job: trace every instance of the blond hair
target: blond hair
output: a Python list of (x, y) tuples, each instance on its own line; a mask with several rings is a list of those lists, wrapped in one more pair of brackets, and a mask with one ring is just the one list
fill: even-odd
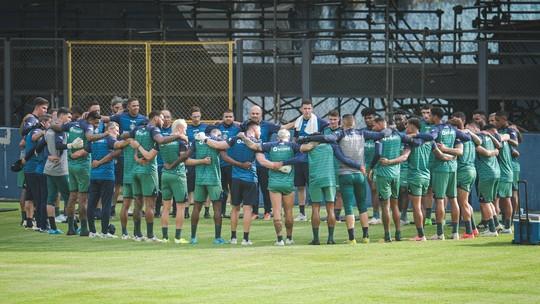
[(172, 127), (172, 129), (173, 131), (178, 129), (178, 125), (179, 127), (180, 125), (184, 127), (184, 129), (187, 128), (187, 124), (185, 120), (183, 119), (177, 119), (173, 122)]

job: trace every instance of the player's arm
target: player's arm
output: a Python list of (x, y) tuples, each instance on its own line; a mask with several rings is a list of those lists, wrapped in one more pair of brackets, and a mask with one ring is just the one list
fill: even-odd
[(438, 147), (440, 151), (446, 154), (454, 155), (455, 156), (459, 156), (463, 155), (463, 143), (462, 145), (459, 141), (453, 148), (449, 147), (447, 147), (443, 144), (441, 143), (437, 143), (437, 147)]
[(31, 137), (31, 139), (33, 142), (37, 142), (39, 140), (44, 136), (46, 131), (44, 130), (39, 130), (35, 132), (34, 132)]
[(376, 165), (381, 157), (382, 153), (382, 144), (378, 141), (376, 142), (375, 143), (375, 151), (374, 156), (370, 165), (370, 168), (375, 168)]
[(252, 150), (259, 152), (262, 152), (261, 144), (253, 142), (252, 140), (245, 136), (246, 135), (242, 132), (240, 132), (236, 135), (240, 138), (241, 138), (246, 145), (246, 146)]
[(319, 143), (317, 142), (307, 142), (309, 143), (305, 143), (300, 146), (300, 151), (303, 152), (308, 152), (314, 149)]
[(192, 148), (188, 148), (184, 143), (180, 142), (179, 152), (178, 154), (178, 158), (171, 163), (164, 163), (163, 165), (165, 169), (169, 169), (173, 168), (177, 166), (181, 163), (184, 162), (188, 163), (187, 161), (191, 156), (193, 154), (193, 150)]
[(204, 141), (207, 145), (216, 150), (226, 150), (231, 146), (231, 142), (235, 142), (236, 138), (237, 137), (232, 137), (231, 139), (227, 141), (223, 140), (219, 141), (211, 138), (205, 138)]
[(444, 161), (448, 161), (456, 159), (455, 158), (455, 156), (442, 152), (437, 145), (437, 144), (434, 143), (432, 147), (432, 151), (435, 157), (440, 160)]
[[(88, 143), (84, 144), (83, 143), (83, 148), (72, 153), (71, 156), (72, 159), (77, 159), (82, 157), (86, 157), (90, 152), (90, 147)], [(72, 148), (73, 148), (75, 149), (76, 148), (72, 146)], [(73, 144), (75, 141), (72, 143)], [(82, 140), (81, 141), (82, 143)]]
[(511, 128), (507, 128), (508, 133), (509, 137), (508, 142), (511, 146), (516, 147), (518, 147), (519, 143), (518, 135), (516, 131), (515, 130)]
[(347, 157), (343, 152), (340, 146), (336, 144), (332, 144), (334, 155), (338, 160), (347, 166), (356, 169), (358, 169), (364, 172), (365, 171), (365, 167), (361, 164)]
[(133, 141), (135, 141), (131, 138), (128, 138), (124, 140), (116, 140), (114, 143), (114, 149), (119, 150), (120, 150), (128, 146)]
[[(138, 142), (138, 146), (134, 149), (139, 152), (140, 152), (144, 159), (147, 160), (151, 160), (155, 157), (157, 156), (158, 152), (156, 149), (152, 149), (149, 151), (145, 150)], [(134, 153), (136, 158), (138, 157), (137, 154), (138, 153)]]
[(466, 142), (471, 140), (470, 132), (465, 132), (458, 129), (454, 128), (456, 133), (456, 139), (460, 140), (462, 142)]
[(150, 130), (153, 141), (159, 145), (166, 144), (170, 143), (181, 138), (181, 134), (174, 134), (167, 136), (163, 136), (160, 131), (159, 129), (154, 127)]
[(379, 159), (379, 163), (384, 166), (387, 166), (399, 164), (406, 161), (408, 158), (410, 154), (410, 149), (408, 148), (404, 148), (401, 154), (401, 155), (396, 158), (392, 159), (381, 158)]
[(471, 140), (473, 141), (476, 146), (477, 146), (481, 145), (482, 141), (480, 137), (476, 134), (473, 132), (469, 131), (470, 137), (471, 135)]
[(501, 149), (502, 147), (502, 145), (499, 137), (492, 134), (486, 131), (485, 130), (484, 134), (490, 137), (496, 149)]
[(252, 165), (252, 163), (248, 161), (244, 162), (241, 162), (237, 161), (228, 155), (226, 151), (220, 151), (220, 155), (221, 159), (230, 164), (234, 166), (242, 168), (248, 170), (246, 169), (250, 169)]
[(334, 134), (330, 134), (326, 135), (311, 135), (300, 138), (297, 141), (298, 144), (303, 144), (311, 142), (324, 143), (336, 143), (338, 139), (338, 137)]
[(520, 156), (520, 152), (517, 149), (513, 148), (511, 150), (511, 154), (513, 158), (518, 158)]
[(373, 140), (375, 141), (380, 140), (385, 137), (392, 135), (392, 129), (388, 128), (387, 128), (383, 130), (379, 132), (380, 131), (371, 131), (363, 129), (357, 129), (358, 132), (361, 132), (366, 140)]
[(95, 141), (100, 140), (108, 136), (109, 134), (108, 130), (102, 133), (97, 133), (96, 135), (93, 131), (93, 128), (92, 128), (88, 126), (83, 128), (84, 130), (85, 128), (85, 136), (87, 140), (91, 142)]
[(477, 153), (481, 155), (481, 156), (490, 157), (498, 156), (499, 152), (499, 150), (497, 149), (493, 150), (489, 150), (485, 148), (482, 146), (477, 146), (476, 149)]
[(270, 161), (265, 157), (264, 153), (256, 153), (256, 159), (259, 163), (261, 165), (266, 168), (273, 170), (276, 170), (285, 165), (283, 162), (274, 162)]

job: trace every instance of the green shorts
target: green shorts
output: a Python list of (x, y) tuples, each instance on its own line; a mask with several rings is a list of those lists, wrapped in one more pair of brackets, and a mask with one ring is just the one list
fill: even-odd
[(455, 198), (457, 195), (457, 183), (456, 179), (457, 175), (456, 172), (432, 172), (432, 187), (435, 199), (442, 199), (446, 197), (451, 198)]
[(500, 181), (499, 182), (497, 188), (497, 196), (500, 198), (511, 198), (513, 193), (512, 191), (512, 187), (513, 183), (512, 182)]
[(133, 176), (133, 181), (132, 186), (133, 196), (138, 197), (138, 196), (151, 197), (156, 196), (158, 192), (159, 186), (157, 175), (157, 171), (156, 173), (150, 173), (152, 174), (144, 173), (135, 173)]
[(53, 176), (47, 175), (47, 189), (48, 193), (47, 198), (47, 204), (54, 206), (56, 202), (57, 194), (60, 193), (65, 204), (67, 204), (69, 197), (69, 186), (68, 175), (60, 176)]
[(343, 208), (345, 212), (345, 215), (353, 215), (353, 209), (356, 204), (360, 214), (361, 213), (367, 212), (366, 200), (367, 186), (366, 182), (366, 178), (363, 174), (359, 173), (352, 174), (339, 175), (340, 191), (342, 194), (343, 204)]
[(85, 166), (69, 166), (68, 173), (69, 171), (69, 192), (78, 192), (83, 193), (88, 192), (90, 181), (90, 168)]
[(518, 184), (520, 177), (520, 171), (513, 171), (513, 178), (512, 189), (513, 191), (517, 191), (519, 190), (519, 186)]
[(294, 186), (292, 185), (269, 185), (268, 188), (269, 191), (272, 192), (276, 193), (280, 193), (284, 195), (288, 195), (292, 193), (294, 190)]
[(476, 171), (474, 170), (459, 170), (457, 173), (457, 187), (465, 191), (470, 193), (472, 188), (472, 186), (475, 182), (476, 176)]
[(123, 183), (122, 188), (122, 192), (123, 198), (133, 198), (133, 188), (132, 183)]
[(408, 182), (408, 193), (413, 196), (422, 196), (426, 195), (427, 192), (429, 187), (430, 181), (430, 179), (424, 178), (418, 178), (413, 181), (412, 180)]
[(407, 176), (408, 174), (407, 170), (401, 170), (400, 173), (400, 187), (407, 188), (408, 182)]
[(487, 180), (479, 180), (478, 186), (479, 198), (480, 202), (483, 203), (492, 203), (494, 200), (496, 196), (498, 187), (498, 179), (489, 179)]
[(174, 197), (175, 203), (182, 203), (186, 201), (187, 197), (187, 184), (186, 175), (182, 176), (168, 173), (169, 172), (163, 172), (161, 176), (161, 191), (163, 200), (170, 200)]
[(25, 188), (26, 187), (25, 182), (24, 174), (24, 170), (22, 170), (17, 173), (17, 187), (21, 188)]
[(312, 203), (315, 202), (315, 203), (324, 204), (327, 202), (331, 202), (331, 203), (335, 202), (336, 191), (336, 187), (334, 186), (318, 187), (310, 185), (309, 185), (308, 189), (310, 197)]
[(220, 200), (222, 189), (221, 185), (195, 185), (194, 194), (194, 201), (198, 203), (202, 203), (206, 202), (207, 198), (208, 197), (212, 201), (216, 201)]
[(398, 199), (399, 193), (400, 181), (399, 177), (394, 177), (396, 178), (381, 176), (376, 176), (375, 182), (377, 189), (379, 200), (386, 200), (390, 198), (394, 199)]

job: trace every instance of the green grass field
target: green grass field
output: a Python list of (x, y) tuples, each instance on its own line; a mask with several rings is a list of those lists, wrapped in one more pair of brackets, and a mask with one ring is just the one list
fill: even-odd
[[(199, 230), (199, 245), (154, 244), (129, 241), (60, 236), (51, 236), (25, 230), (19, 226), (19, 211), (0, 213), (0, 303), (31, 303), (39, 301), (53, 303), (310, 303), (385, 303), (398, 302), (461, 303), (465, 302), (502, 303), (538, 303), (540, 299), (540, 246), (512, 246), (510, 235), (486, 239), (416, 243), (412, 241), (395, 242), (390, 244), (379, 243), (383, 229), (380, 225), (370, 228), (371, 244), (341, 245), (347, 236), (344, 223), (338, 223), (336, 234), (339, 245), (307, 246), (311, 236), (310, 222), (295, 223), (294, 234), (296, 245), (288, 247), (274, 247), (274, 230), (271, 222), (256, 221), (251, 233), (254, 246), (248, 248), (230, 245), (216, 246), (211, 244), (213, 236), (213, 224), (211, 219), (202, 220)], [(412, 224), (402, 231), (405, 237), (413, 237), (415, 230)], [(229, 220), (225, 220), (223, 234), (226, 239), (230, 236)], [(17, 207), (16, 203), (1, 203), (0, 207)], [(326, 227), (321, 228), (321, 239), (326, 239)], [(189, 236), (189, 224), (185, 224), (184, 236)], [(434, 232), (434, 227), (428, 227), (428, 236)], [(160, 237), (159, 224), (155, 229)], [(65, 231), (65, 223), (59, 226)]]

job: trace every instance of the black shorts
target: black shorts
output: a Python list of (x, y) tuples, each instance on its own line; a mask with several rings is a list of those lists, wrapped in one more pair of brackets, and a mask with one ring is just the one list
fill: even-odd
[(195, 186), (195, 166), (186, 166), (186, 173), (187, 183), (188, 193), (194, 192)]
[(221, 182), (222, 188), (224, 192), (229, 192), (229, 191), (232, 187), (232, 166), (225, 166), (220, 168), (221, 170)]
[(122, 185), (123, 183), (123, 166), (124, 162), (123, 161), (123, 157), (118, 157), (120, 158), (117, 158), (115, 166), (115, 184), (118, 185)]
[(309, 165), (306, 161), (305, 163), (298, 163), (294, 165), (294, 171), (295, 169), (294, 178), (294, 186), (297, 187), (302, 187), (308, 185), (309, 175)]
[(253, 182), (248, 182), (237, 179), (232, 179), (231, 194), (231, 201), (233, 206), (239, 206), (240, 204), (254, 206), (258, 206), (258, 192), (257, 183)]

